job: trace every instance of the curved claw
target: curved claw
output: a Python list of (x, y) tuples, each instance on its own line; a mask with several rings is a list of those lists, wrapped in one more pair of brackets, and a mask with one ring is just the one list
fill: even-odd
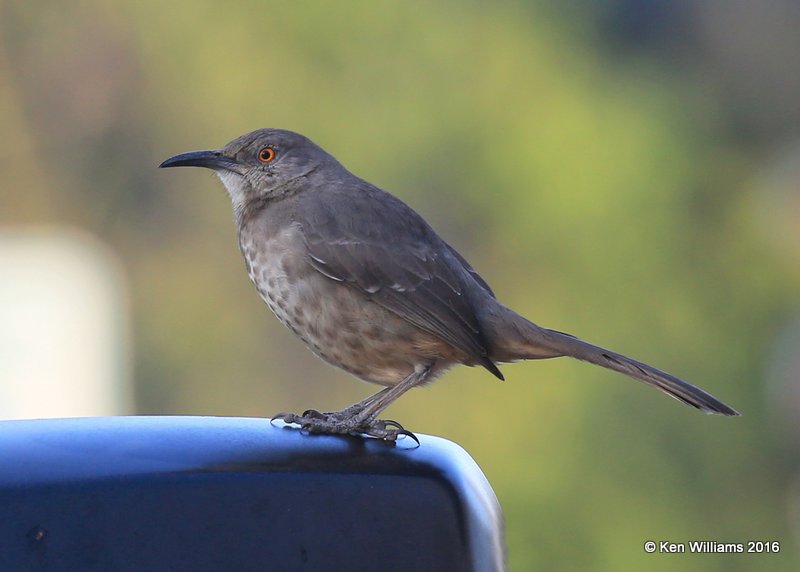
[(392, 420), (376, 420), (356, 428), (355, 432), (380, 439), (384, 441), (393, 443), (397, 441), (398, 437), (402, 436), (406, 436), (414, 440), (418, 447), (421, 445), (419, 439), (411, 432), (403, 428), (403, 426), (396, 421)]
[(410, 438), (416, 443), (417, 447), (421, 446), (420, 440), (419, 440), (413, 432), (403, 429), (402, 429), (398, 431), (397, 435), (400, 436), (400, 435), (409, 437)]
[(288, 424), (293, 424), (298, 422), (298, 417), (296, 414), (289, 412), (279, 412), (272, 416), (270, 420), (271, 425), (275, 420), (280, 420)]

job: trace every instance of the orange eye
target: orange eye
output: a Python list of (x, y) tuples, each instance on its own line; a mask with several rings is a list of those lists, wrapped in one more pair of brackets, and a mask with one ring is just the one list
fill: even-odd
[(276, 154), (274, 149), (270, 147), (264, 147), (259, 151), (258, 156), (259, 161), (263, 163), (269, 163), (274, 160)]

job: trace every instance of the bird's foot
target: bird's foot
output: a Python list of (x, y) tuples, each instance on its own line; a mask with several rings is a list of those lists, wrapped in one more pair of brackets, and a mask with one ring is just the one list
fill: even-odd
[(329, 434), (364, 435), (390, 442), (394, 442), (401, 436), (408, 436), (419, 445), (419, 439), (411, 432), (405, 429), (397, 422), (393, 420), (372, 419), (358, 420), (358, 416), (351, 416), (341, 415), (345, 412), (321, 412), (311, 409), (300, 415), (292, 413), (279, 413), (272, 417), (273, 421), (277, 419), (281, 420), (285, 423), (299, 425), (301, 429), (312, 434)]

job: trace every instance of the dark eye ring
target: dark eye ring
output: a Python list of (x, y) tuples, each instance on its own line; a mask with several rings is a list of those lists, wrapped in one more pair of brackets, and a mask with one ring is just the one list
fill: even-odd
[(261, 149), (258, 154), (258, 158), (260, 162), (265, 163), (269, 163), (275, 159), (276, 154), (275, 150), (271, 147), (268, 146)]

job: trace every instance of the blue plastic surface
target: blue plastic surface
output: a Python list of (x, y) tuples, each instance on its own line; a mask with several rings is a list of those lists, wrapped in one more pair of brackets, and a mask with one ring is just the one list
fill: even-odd
[(421, 446), (406, 438), (395, 445), (357, 437), (313, 436), (260, 419), (197, 417), (121, 417), (0, 422), (0, 570), (382, 570), (496, 571), (506, 569), (501, 512), (494, 493), (478, 467), (462, 448), (444, 439), (419, 434)]

